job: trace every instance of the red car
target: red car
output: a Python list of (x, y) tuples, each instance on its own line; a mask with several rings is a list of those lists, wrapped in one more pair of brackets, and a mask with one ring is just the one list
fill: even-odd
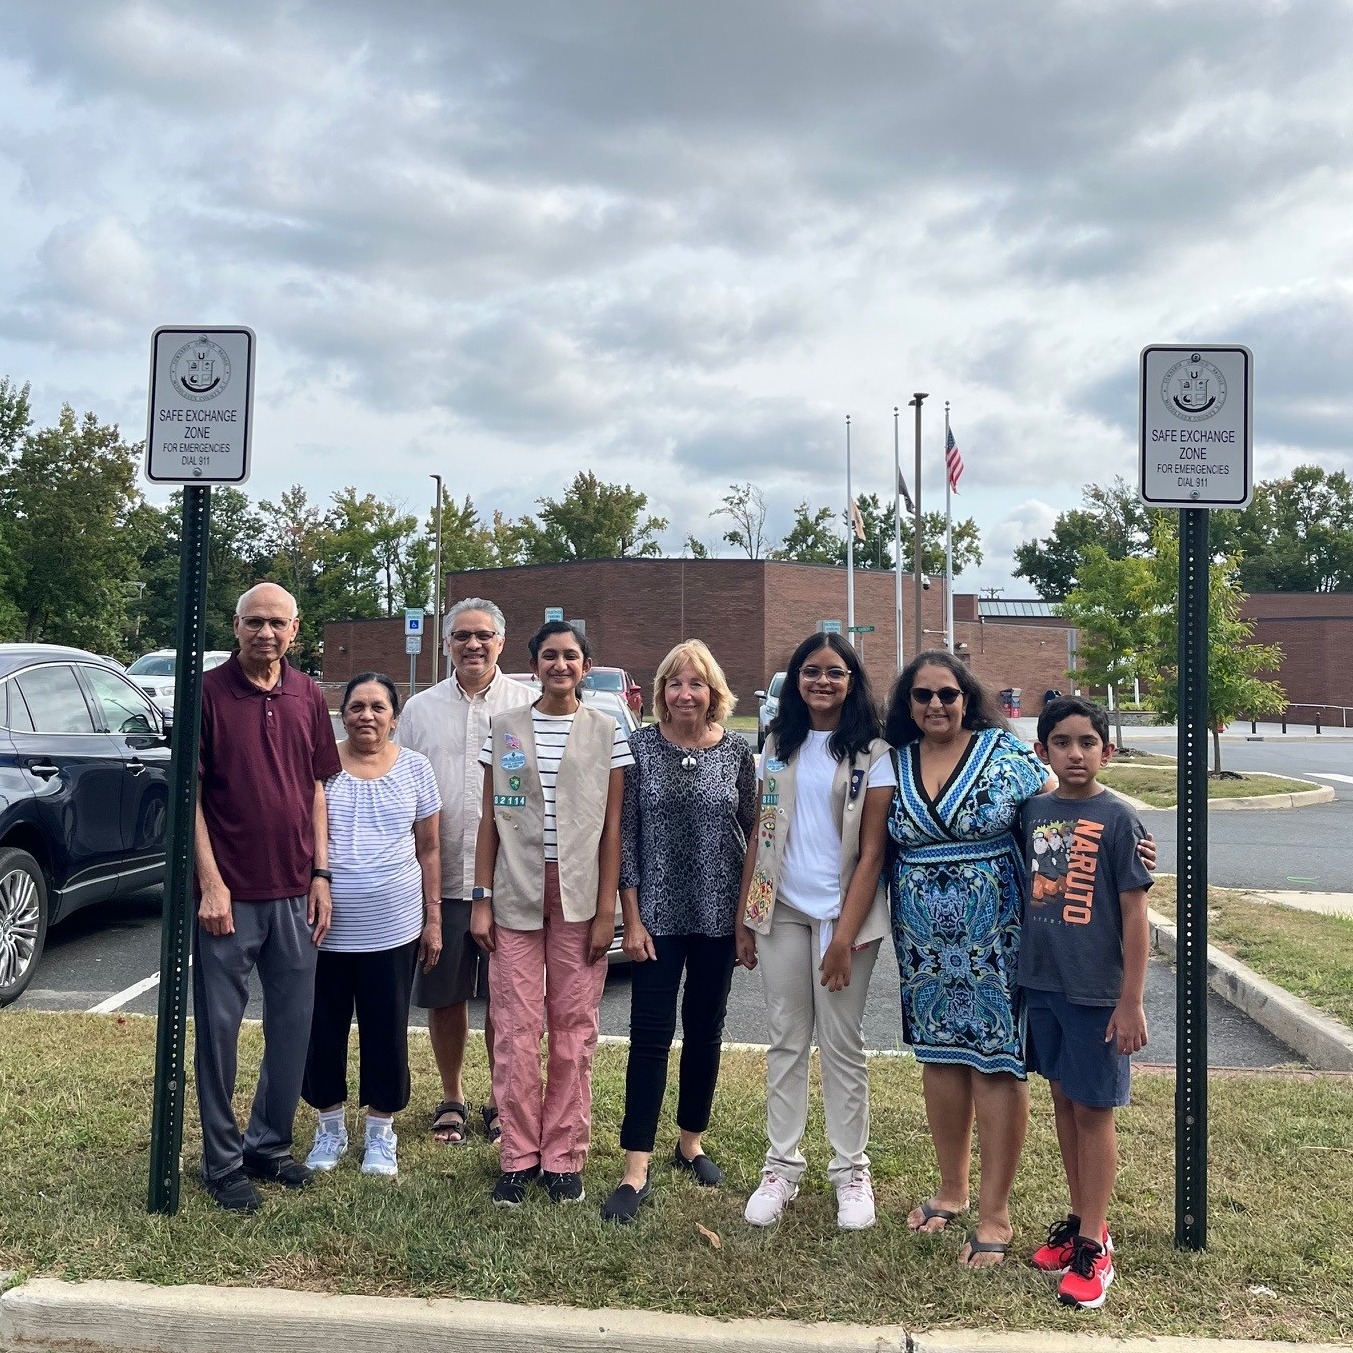
[(637, 717), (641, 717), (643, 709), (643, 695), (642, 688), (626, 670), (615, 667), (593, 666), (584, 678), (583, 685), (585, 689), (608, 691), (620, 693)]

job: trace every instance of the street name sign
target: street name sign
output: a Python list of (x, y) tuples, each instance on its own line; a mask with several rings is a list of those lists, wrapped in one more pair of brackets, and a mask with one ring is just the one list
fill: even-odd
[(161, 326), (152, 334), (149, 413), (146, 446), (146, 475), (153, 484), (207, 485), (241, 485), (249, 479), (255, 348), (255, 334), (247, 327), (207, 327)]
[(856, 625), (848, 627), (850, 633), (863, 634), (872, 633), (876, 632), (876, 627), (872, 624), (868, 625)]
[(1253, 490), (1252, 457), (1253, 359), (1249, 348), (1239, 345), (1220, 346), (1150, 345), (1141, 352), (1139, 494), (1145, 505), (1162, 508), (1244, 508), (1251, 501)]

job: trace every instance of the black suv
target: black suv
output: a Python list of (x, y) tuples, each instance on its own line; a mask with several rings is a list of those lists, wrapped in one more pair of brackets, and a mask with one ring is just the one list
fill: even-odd
[(158, 712), (142, 692), (111, 665), (82, 650), (43, 644), (0, 644), (0, 945), (0, 1007), (14, 1001), (29, 984), (42, 952), (48, 926), (89, 904), (138, 892), (163, 880), (169, 761), (168, 739)]

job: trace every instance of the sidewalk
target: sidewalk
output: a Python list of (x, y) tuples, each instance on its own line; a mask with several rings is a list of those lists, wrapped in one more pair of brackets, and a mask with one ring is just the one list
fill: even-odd
[(1353, 916), (1353, 893), (1262, 890), (1238, 890), (1246, 900), (1329, 915)]
[[(1288, 723), (1288, 732), (1284, 735), (1281, 723), (1259, 722), (1252, 733), (1249, 720), (1231, 722), (1221, 734), (1222, 742), (1243, 742), (1258, 739), (1281, 742), (1353, 742), (1353, 727), (1322, 726), (1322, 732), (1317, 734), (1313, 725)], [(1151, 725), (1125, 724), (1123, 728), (1124, 739), (1128, 745), (1140, 741), (1178, 743), (1178, 725)], [(1022, 716), (1011, 720), (1013, 728), (1020, 737), (1032, 743), (1036, 737), (1037, 717)], [(1110, 712), (1109, 719), (1113, 726), (1113, 716)]]

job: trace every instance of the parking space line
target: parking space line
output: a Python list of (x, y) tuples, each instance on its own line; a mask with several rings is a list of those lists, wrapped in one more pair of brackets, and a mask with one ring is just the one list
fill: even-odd
[(1306, 772), (1312, 778), (1339, 782), (1353, 784), (1353, 776), (1342, 774), (1329, 772), (1325, 773), (1315, 772)]
[(101, 1014), (112, 1013), (142, 994), (158, 985), (161, 975), (157, 972), (149, 977), (141, 980), (125, 989), (116, 993), (87, 1010), (87, 1014)]

